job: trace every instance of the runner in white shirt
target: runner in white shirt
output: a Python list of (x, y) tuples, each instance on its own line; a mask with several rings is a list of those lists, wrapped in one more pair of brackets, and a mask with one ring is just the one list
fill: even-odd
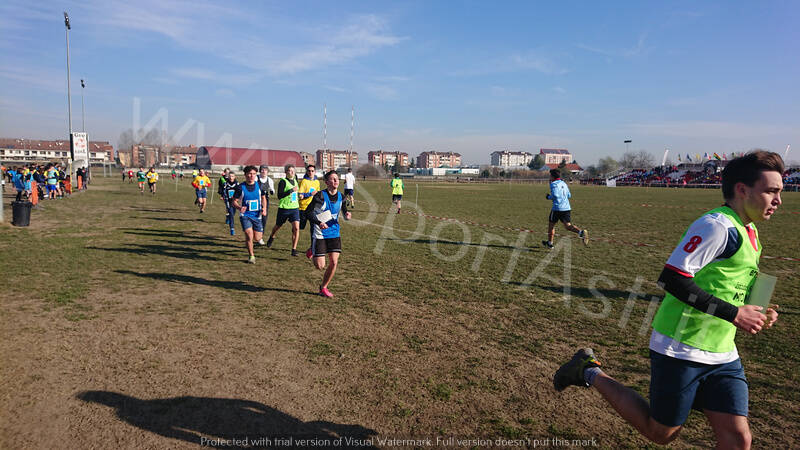
[(347, 206), (351, 209), (354, 209), (354, 188), (355, 178), (352, 173), (352, 169), (348, 168), (346, 173), (344, 177), (345, 185), (345, 198)]

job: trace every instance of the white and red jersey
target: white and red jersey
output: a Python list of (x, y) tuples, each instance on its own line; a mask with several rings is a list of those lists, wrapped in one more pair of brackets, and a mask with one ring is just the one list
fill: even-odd
[[(741, 245), (739, 233), (728, 217), (720, 213), (705, 214), (697, 219), (689, 228), (678, 245), (667, 260), (666, 267), (688, 277), (693, 277), (697, 272), (710, 263), (733, 256)], [(755, 230), (747, 224), (744, 228), (748, 229), (749, 244), (758, 250), (758, 242)]]

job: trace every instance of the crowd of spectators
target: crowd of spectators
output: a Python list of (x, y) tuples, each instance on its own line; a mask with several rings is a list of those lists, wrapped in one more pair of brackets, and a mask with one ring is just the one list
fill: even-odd
[[(3, 191), (9, 186), (16, 190), (16, 201), (35, 199), (58, 199), (72, 194), (71, 176), (65, 166), (52, 164), (40, 165), (35, 164), (11, 167), (0, 166), (0, 171), (4, 180)], [(88, 169), (80, 168), (75, 172), (81, 180), (81, 189), (86, 190), (90, 178)]]

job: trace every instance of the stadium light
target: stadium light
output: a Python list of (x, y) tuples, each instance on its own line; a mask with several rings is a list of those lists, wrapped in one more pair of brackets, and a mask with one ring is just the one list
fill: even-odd
[(624, 140), (624, 142), (626, 145), (626, 153), (627, 153), (629, 149), (629, 144), (633, 141), (629, 139), (626, 140)]
[(85, 114), (84, 99), (84, 95), (85, 83), (84, 79), (80, 79), (81, 85), (81, 92), (82, 114), (82, 132), (85, 132)]

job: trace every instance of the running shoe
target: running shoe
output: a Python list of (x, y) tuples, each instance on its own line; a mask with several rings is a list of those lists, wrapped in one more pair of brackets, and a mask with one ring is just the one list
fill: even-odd
[(256, 259), (254, 255), (251, 255), (249, 258), (248, 262), (251, 264), (255, 264), (256, 263)]
[(295, 257), (298, 256), (299, 256), (299, 252), (295, 249), (292, 249), (291, 252), (291, 256)]
[(266, 246), (269, 248), (271, 248), (272, 244), (274, 239), (271, 237), (267, 239)]
[(587, 229), (583, 229), (580, 233), (579, 235), (582, 239), (582, 241), (584, 245), (588, 245), (589, 239), (588, 231)]
[(263, 239), (263, 238), (259, 240), (258, 243), (258, 244), (263, 246), (264, 244), (265, 246), (265, 243)]
[(311, 259), (313, 255), (312, 249), (310, 247), (306, 252), (305, 254), (308, 259)]
[(233, 236), (235, 235), (235, 230), (236, 229), (232, 228), (230, 230), (230, 235)]
[(584, 379), (584, 370), (591, 367), (598, 367), (602, 364), (595, 358), (594, 351), (590, 348), (583, 348), (576, 352), (570, 361), (561, 366), (555, 373), (553, 379), (554, 387), (558, 392), (562, 391), (567, 387), (571, 385), (589, 387), (589, 385)]
[(548, 241), (541, 241), (543, 246), (548, 248), (550, 249), (554, 248), (554, 245)]
[(333, 298), (333, 294), (325, 287), (321, 287), (323, 288), (320, 288), (319, 295), (329, 298)]

